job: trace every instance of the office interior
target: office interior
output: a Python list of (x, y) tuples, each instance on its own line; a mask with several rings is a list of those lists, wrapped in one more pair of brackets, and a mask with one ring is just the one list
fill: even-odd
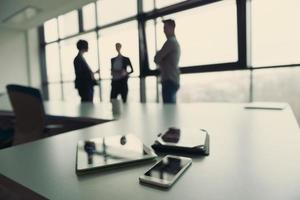
[(182, 49), (181, 59), (179, 64), (181, 71), (181, 86), (177, 96), (178, 103), (203, 102), (244, 102), (261, 101), (286, 102), (290, 104), (297, 119), (300, 120), (300, 106), (299, 102), (300, 92), (298, 88), (300, 72), (299, 68), (300, 58), (300, 52), (299, 41), (300, 29), (297, 22), (300, 16), (298, 9), (300, 5), (299, 0), (191, 0), (187, 1), (179, 0), (126, 0), (122, 1), (114, 0), (77, 0), (73, 1), (61, 0), (44, 1), (0, 0), (0, 58), (1, 62), (0, 85), (0, 95), (5, 95), (5, 85), (15, 83), (39, 88), (42, 92), (45, 99), (50, 101), (61, 100), (79, 103), (80, 99), (74, 86), (74, 80), (75, 76), (72, 62), (77, 52), (75, 45), (78, 39), (85, 39), (91, 44), (86, 59), (94, 71), (100, 68), (100, 74), (96, 77), (99, 83), (95, 88), (94, 102), (109, 102), (110, 82), (110, 58), (116, 55), (114, 47), (115, 42), (121, 42), (123, 46), (123, 54), (130, 57), (134, 68), (134, 72), (129, 79), (129, 90), (128, 103), (137, 102), (162, 103), (159, 84), (157, 67), (153, 61), (154, 54), (162, 45), (165, 40), (162, 28), (162, 19), (173, 18), (176, 22), (176, 35)]

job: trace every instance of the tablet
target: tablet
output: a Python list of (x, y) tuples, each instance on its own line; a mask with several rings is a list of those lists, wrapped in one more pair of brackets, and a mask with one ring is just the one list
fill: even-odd
[(151, 146), (154, 150), (158, 152), (179, 153), (187, 153), (203, 155), (208, 155), (209, 153), (209, 136), (207, 131), (203, 129), (179, 129), (170, 127), (165, 133), (159, 135), (152, 146)]
[(97, 171), (103, 169), (113, 168), (117, 168), (125, 165), (137, 163), (142, 161), (151, 160), (157, 157), (153, 150), (142, 143), (138, 138), (131, 134), (126, 135), (122, 135), (108, 136), (105, 137), (79, 141), (77, 145), (76, 168), (76, 173), (81, 174), (93, 171)]

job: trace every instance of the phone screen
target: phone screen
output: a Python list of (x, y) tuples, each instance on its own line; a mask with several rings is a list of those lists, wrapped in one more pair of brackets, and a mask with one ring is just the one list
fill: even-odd
[(159, 162), (155, 165), (143, 175), (163, 180), (170, 182), (172, 182), (176, 175), (187, 165), (191, 163), (191, 159), (187, 158), (176, 157), (172, 157), (166, 156)]

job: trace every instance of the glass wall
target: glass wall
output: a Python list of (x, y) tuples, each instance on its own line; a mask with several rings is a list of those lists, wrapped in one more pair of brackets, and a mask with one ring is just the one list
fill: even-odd
[(55, 18), (53, 19), (52, 19), (44, 23), (44, 26), (45, 42), (50, 42), (54, 41), (58, 39), (58, 34), (57, 23), (57, 19)]
[(93, 33), (89, 33), (82, 35), (77, 36), (64, 40), (63, 39), (60, 43), (61, 47), (61, 59), (62, 73), (62, 77), (64, 81), (71, 81), (75, 79), (75, 73), (74, 69), (73, 60), (78, 53), (78, 51), (76, 48), (76, 44), (78, 40), (83, 39), (89, 42), (89, 50), (84, 55), (84, 56), (93, 72), (94, 71), (98, 70), (98, 63), (97, 44), (96, 33), (92, 32)]
[(75, 10), (68, 13), (58, 17), (58, 26), (59, 34), (60, 38), (65, 38), (63, 37), (69, 36), (75, 34), (79, 32), (78, 16), (78, 12), (79, 11)]
[(155, 9), (161, 8), (176, 4), (187, 0), (155, 0), (157, 1), (149, 0), (144, 0), (143, 3), (143, 11), (147, 12), (149, 11), (153, 11)]
[(300, 97), (300, 91), (298, 85), (300, 85), (300, 65), (297, 67), (289, 67), (270, 69), (261, 69), (253, 71), (253, 101), (260, 101), (283, 102), (287, 102), (291, 106), (296, 117), (300, 124), (300, 105), (299, 101)]
[(249, 91), (250, 85), (250, 71), (228, 71), (226, 72), (200, 73), (194, 74), (187, 74), (181, 75), (181, 87), (178, 93), (178, 101), (181, 102), (245, 102), (249, 101), (250, 95)]
[(137, 13), (137, 1), (135, 0), (128, 0), (124, 1), (116, 0), (100, 0), (102, 1), (97, 1), (97, 10), (98, 16), (97, 14), (98, 21), (98, 25), (100, 26), (104, 25), (120, 20), (130, 17), (135, 16)]
[(61, 80), (60, 67), (60, 62), (59, 47), (57, 42), (47, 45), (45, 50), (46, 54), (47, 76), (48, 82), (56, 82)]
[(253, 0), (251, 5), (252, 37), (252, 64), (254, 67), (269, 66), (279, 65), (300, 64), (300, 27), (298, 24), (298, 20), (300, 17), (299, 9), (300, 5), (300, 0), (287, 0), (283, 1), (279, 0)]
[[(163, 16), (163, 19), (174, 19), (176, 22), (176, 29), (175, 31), (176, 37), (181, 47), (181, 56), (179, 66), (183, 67), (188, 66), (204, 65), (211, 64), (236, 62), (238, 60), (237, 43), (237, 19), (236, 2), (232, 0), (223, 1), (209, 5), (195, 8), (165, 16)], [(162, 18), (158, 18), (147, 22), (146, 26), (148, 53), (150, 66), (151, 70), (156, 68), (153, 58), (157, 49), (156, 48), (160, 49), (165, 41), (165, 36), (163, 30)], [(157, 24), (156, 29), (154, 28), (155, 24)], [(155, 34), (155, 30), (158, 32)]]
[(87, 5), (82, 8), (83, 22), (83, 27), (85, 31), (88, 30), (92, 29), (96, 27), (96, 10), (95, 3), (91, 3)]
[(101, 75), (102, 78), (111, 78), (111, 72), (110, 74), (111, 64), (111, 58), (117, 56), (117, 52), (114, 45), (118, 42), (122, 44), (121, 52), (123, 56), (129, 57), (131, 61), (134, 70), (133, 76), (139, 76), (139, 50), (138, 39), (137, 22), (134, 20), (123, 24), (103, 29), (99, 31), (99, 48)]
[[(93, 71), (100, 69), (100, 75), (95, 75), (99, 82), (99, 86), (95, 87), (95, 101), (109, 101), (111, 84), (111, 58), (116, 56), (115, 43), (119, 41), (122, 45), (122, 54), (130, 58), (133, 66), (134, 72), (128, 82), (129, 86), (128, 102), (140, 102), (140, 90), (144, 90), (147, 102), (161, 101), (160, 88), (155, 74), (156, 66), (153, 61), (154, 54), (162, 46), (166, 39), (163, 30), (162, 19), (173, 18), (176, 22), (176, 35), (181, 47), (182, 53), (180, 61), (180, 66), (185, 73), (181, 75), (181, 85), (178, 95), (178, 102), (219, 101), (233, 102), (260, 101), (285, 101), (290, 103), (295, 110), (300, 110), (298, 104), (297, 79), (299, 72), (298, 67), (292, 68), (287, 67), (276, 69), (271, 67), (279, 65), (296, 65), (300, 63), (300, 29), (298, 25), (300, 0), (252, 0), (250, 6), (250, 13), (246, 13), (250, 23), (251, 42), (249, 46), (243, 46), (240, 40), (247, 37), (238, 38), (246, 24), (241, 22), (241, 13), (245, 13), (239, 5), (245, 1), (231, 0), (216, 1), (213, 4), (211, 0), (193, 1), (190, 7), (191, 1), (175, 0), (144, 0), (142, 10), (138, 10), (138, 0), (128, 0), (124, 1), (112, 0), (100, 0), (44, 22), (44, 39), (41, 46), (45, 47), (45, 58), (49, 96), (51, 100), (60, 99), (74, 101), (80, 101), (74, 86), (74, 71), (73, 60), (77, 53), (76, 43), (80, 38), (89, 41), (89, 50), (84, 56)], [(241, 66), (239, 52), (248, 49), (251, 53), (251, 66)], [(230, 71), (199, 73), (194, 73), (193, 69), (197, 68), (198, 72), (216, 71), (216, 65), (227, 65), (223, 70), (230, 68), (232, 63), (238, 64), (238, 71)], [(145, 76), (145, 88), (140, 88), (140, 76)], [(146, 68), (149, 64), (145, 74), (141, 74), (140, 68)], [(260, 69), (265, 66), (271, 69)], [(201, 67), (206, 69), (201, 71)]]

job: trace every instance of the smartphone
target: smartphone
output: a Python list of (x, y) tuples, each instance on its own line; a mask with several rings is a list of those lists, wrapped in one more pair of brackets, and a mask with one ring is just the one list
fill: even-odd
[(192, 162), (191, 158), (175, 156), (167, 155), (162, 159), (141, 176), (139, 178), (140, 182), (150, 184), (161, 187), (166, 188), (167, 188), (171, 187), (174, 183), (186, 169), (190, 166)]

